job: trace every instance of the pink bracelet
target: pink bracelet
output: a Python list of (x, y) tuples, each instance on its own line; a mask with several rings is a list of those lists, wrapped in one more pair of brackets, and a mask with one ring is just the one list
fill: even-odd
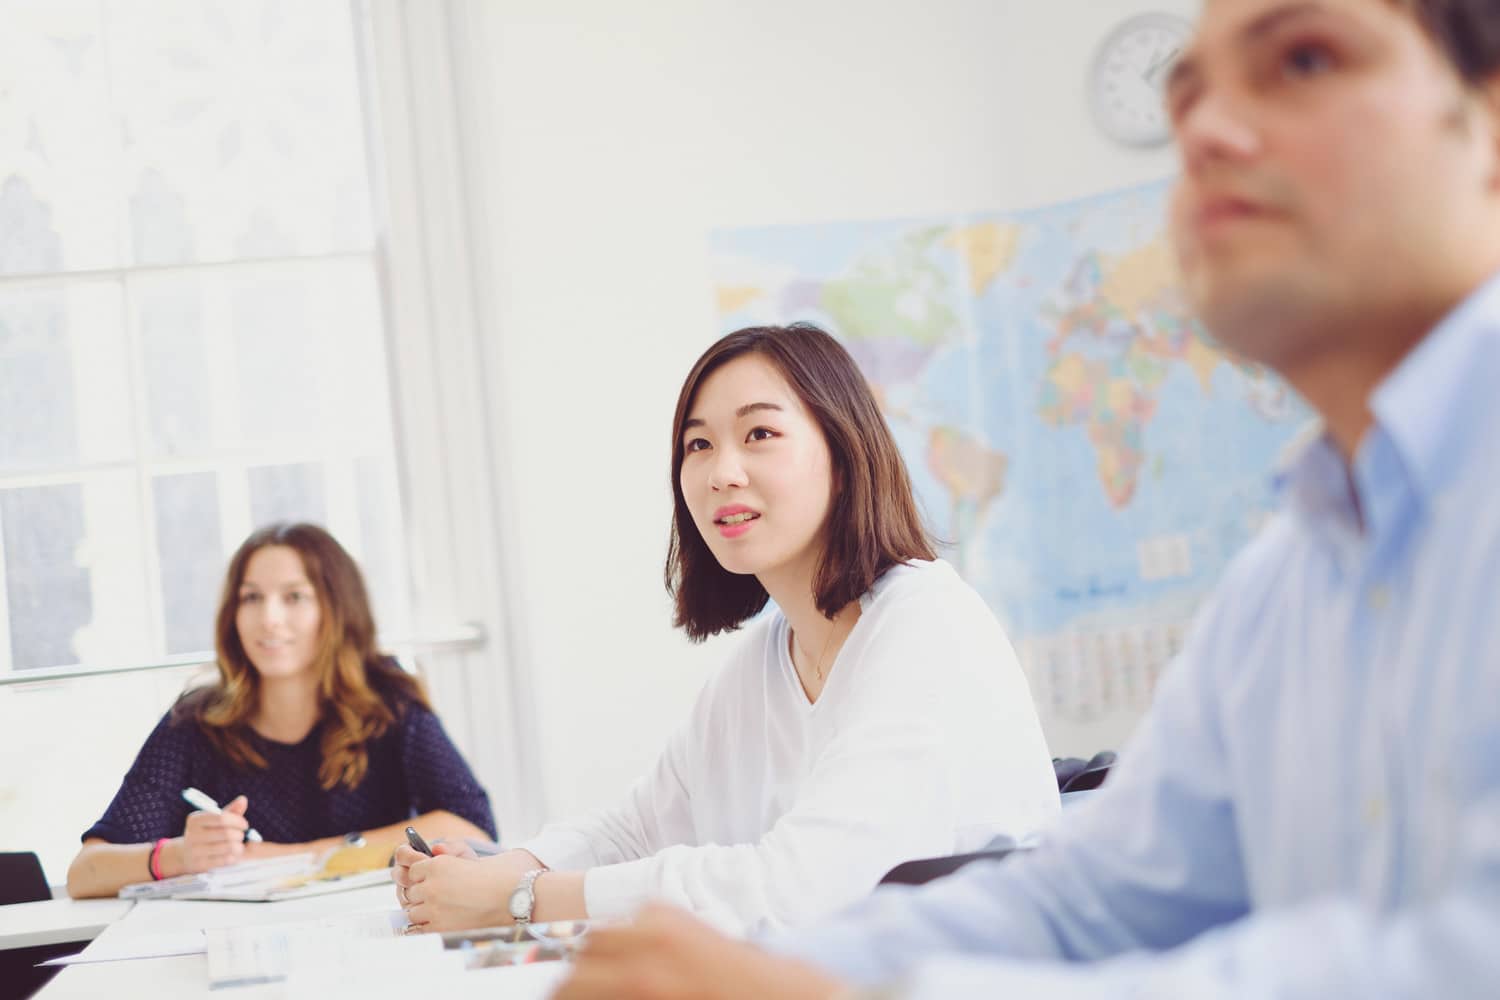
[(161, 853), (164, 847), (168, 842), (170, 838), (161, 838), (156, 841), (151, 852), (149, 862), (149, 869), (153, 880), (161, 880), (165, 877), (160, 867), (160, 859)]

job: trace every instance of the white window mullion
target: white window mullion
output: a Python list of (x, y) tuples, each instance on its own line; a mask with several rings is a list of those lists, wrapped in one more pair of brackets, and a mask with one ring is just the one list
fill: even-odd
[(143, 578), (143, 600), (151, 656), (160, 656), (166, 653), (165, 617), (161, 593), (162, 568), (160, 564), (149, 461), (150, 450), (149, 413), (139, 314), (134, 305), (131, 279), (123, 275), (120, 284), (120, 305), (126, 346), (128, 395), (131, 402), (130, 423), (139, 517), (140, 572)]

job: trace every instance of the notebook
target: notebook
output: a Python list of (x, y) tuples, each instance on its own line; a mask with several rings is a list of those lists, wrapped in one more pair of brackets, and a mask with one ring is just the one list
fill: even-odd
[(240, 902), (271, 902), (294, 899), (356, 889), (381, 884), (392, 884), (389, 868), (337, 874), (318, 873), (226, 887), (193, 889), (175, 894), (171, 898), (186, 900), (214, 900)]
[(120, 890), (119, 897), (140, 900), (150, 899), (213, 900), (244, 902), (271, 902), (350, 890), (390, 882), (389, 862), (391, 850), (388, 846), (367, 846), (341, 848), (318, 855), (312, 851), (246, 862), (201, 873), (129, 885)]
[(278, 884), (283, 880), (309, 876), (321, 868), (313, 851), (300, 853), (244, 862), (203, 872), (126, 885), (118, 891), (119, 898), (138, 900), (185, 897), (189, 893), (217, 892), (260, 884)]

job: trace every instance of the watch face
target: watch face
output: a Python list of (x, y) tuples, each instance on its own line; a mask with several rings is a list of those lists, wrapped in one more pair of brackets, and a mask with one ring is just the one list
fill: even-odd
[(1164, 105), (1164, 85), (1170, 69), (1189, 41), (1192, 29), (1190, 21), (1170, 14), (1144, 14), (1129, 19), (1117, 26), (1100, 46), (1092, 67), (1088, 86), (1090, 105), (1096, 122), (1105, 133), (1119, 142), (1137, 146), (1160, 145), (1170, 139), (1170, 125)]
[(529, 917), (532, 905), (532, 893), (529, 888), (522, 886), (513, 891), (509, 899), (509, 912), (512, 918), (517, 921), (524, 920)]

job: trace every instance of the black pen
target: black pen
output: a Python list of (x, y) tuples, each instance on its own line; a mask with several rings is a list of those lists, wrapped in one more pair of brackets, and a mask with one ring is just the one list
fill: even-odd
[(429, 857), (433, 857), (433, 852), (414, 827), (408, 826), (405, 831), (406, 836), (411, 847), (421, 853)]

